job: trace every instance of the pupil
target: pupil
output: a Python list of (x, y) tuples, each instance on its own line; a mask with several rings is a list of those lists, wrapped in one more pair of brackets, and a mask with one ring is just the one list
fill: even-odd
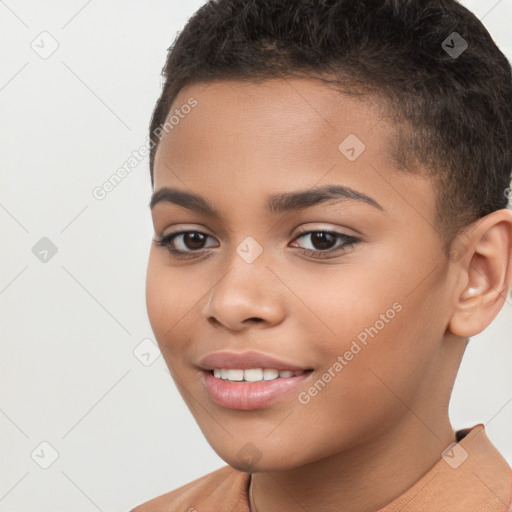
[[(189, 233), (185, 234), (185, 245), (190, 248), (193, 249), (198, 249), (202, 248), (201, 245), (204, 241), (204, 239), (203, 241), (204, 235), (200, 233)], [(191, 241), (191, 243), (188, 242)], [(196, 244), (198, 243), (199, 245)]]
[[(327, 249), (331, 248), (332, 243), (331, 239), (329, 244), (329, 240), (325, 240), (331, 238), (333, 238), (332, 234), (321, 232), (317, 232), (319, 233), (314, 233), (310, 236), (312, 236), (312, 243), (316, 248), (318, 244), (314, 241), (319, 239), (320, 245), (319, 249)], [(327, 242), (328, 247), (325, 246), (326, 242)]]

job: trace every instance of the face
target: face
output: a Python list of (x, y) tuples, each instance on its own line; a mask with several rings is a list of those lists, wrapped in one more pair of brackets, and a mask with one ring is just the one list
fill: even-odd
[[(440, 237), (433, 227), (435, 195), (429, 180), (397, 172), (389, 155), (387, 139), (390, 129), (374, 104), (349, 97), (313, 81), (296, 79), (247, 84), (226, 81), (183, 88), (173, 105), (174, 125), (161, 139), (155, 158), (154, 189), (158, 200), (151, 209), (156, 241), (152, 243), (148, 265), (146, 296), (149, 319), (161, 352), (185, 402), (214, 450), (231, 466), (249, 472), (295, 468), (362, 445), (414, 417), (409, 409), (428, 417), (443, 353), (442, 349), (449, 313), (450, 265), (442, 256)], [(202, 201), (185, 200), (184, 193), (200, 196)], [(168, 187), (184, 194), (161, 192)]]

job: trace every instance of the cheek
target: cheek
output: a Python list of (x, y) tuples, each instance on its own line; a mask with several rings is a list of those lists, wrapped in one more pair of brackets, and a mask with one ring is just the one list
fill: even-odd
[(200, 278), (197, 273), (169, 265), (165, 252), (152, 249), (149, 258), (146, 279), (146, 304), (149, 321), (157, 343), (171, 373), (176, 377), (176, 372), (184, 378), (183, 372), (194, 357), (192, 340), (197, 338), (194, 334), (198, 325), (197, 318), (201, 302), (208, 290), (207, 280)]
[(149, 319), (153, 331), (158, 339), (158, 332), (162, 319), (164, 318), (163, 311), (166, 306), (166, 300), (164, 291), (166, 287), (165, 284), (165, 273), (161, 273), (162, 266), (153, 248), (150, 253), (146, 276), (146, 306)]
[[(436, 356), (438, 332), (432, 313), (433, 304), (436, 300), (434, 292), (432, 297), (425, 297), (423, 289), (412, 292), (413, 276), (397, 272), (388, 265), (386, 269), (375, 265), (359, 273), (355, 271), (343, 275), (343, 280), (325, 282), (316, 304), (317, 311), (321, 311), (321, 318), (331, 331), (315, 338), (315, 351), (321, 364), (317, 377), (328, 384), (318, 383), (319, 392), (306, 407), (316, 410), (316, 414), (321, 415), (338, 406), (371, 420), (385, 413), (386, 409), (400, 407), (399, 397), (406, 401), (413, 400), (429, 370), (429, 365)], [(395, 277), (383, 285), (383, 275)]]
[[(390, 286), (381, 286), (382, 282), (378, 277), (378, 272), (373, 273), (366, 268), (365, 272), (340, 272), (338, 276), (309, 282), (305, 288), (309, 290), (310, 305), (319, 320), (309, 327), (315, 335), (315, 349), (324, 362), (343, 354), (351, 349), (355, 351), (365, 351), (372, 343), (376, 344), (396, 331), (404, 313), (403, 293), (399, 290), (399, 283), (394, 283), (394, 288)], [(311, 290), (315, 290), (314, 299)], [(360, 345), (360, 350), (353, 342)]]
[[(364, 439), (366, 432), (371, 433), (390, 425), (400, 415), (409, 413), (407, 404), (411, 405), (420, 397), (433, 360), (436, 356), (436, 343), (431, 340), (432, 326), (417, 321), (423, 304), (403, 300), (400, 311), (393, 310), (394, 316), (388, 313), (389, 322), (378, 321), (380, 313), (385, 313), (387, 309), (374, 308), (371, 315), (366, 314), (366, 325), (340, 337), (336, 345), (331, 345), (329, 357), (317, 376), (316, 384), (307, 392), (311, 399), (303, 408), (310, 413), (306, 417), (313, 418), (321, 425), (331, 424), (331, 429), (325, 428), (324, 437), (333, 441), (332, 432), (343, 432), (346, 436), (341, 439)], [(342, 358), (343, 364), (337, 364), (338, 356)], [(333, 409), (341, 413), (336, 415), (332, 414)], [(338, 325), (341, 333), (342, 325), (341, 320)], [(361, 314), (359, 318), (363, 320), (365, 316)], [(357, 309), (353, 306), (354, 316)], [(362, 333), (365, 337), (357, 336)]]
[(177, 273), (171, 271), (165, 263), (164, 257), (152, 248), (149, 258), (146, 279), (146, 304), (149, 321), (157, 341), (162, 351), (175, 345), (175, 341), (179, 340), (178, 332), (181, 326), (179, 320), (185, 315), (187, 310), (186, 306), (187, 300), (186, 292), (187, 288), (180, 285)]

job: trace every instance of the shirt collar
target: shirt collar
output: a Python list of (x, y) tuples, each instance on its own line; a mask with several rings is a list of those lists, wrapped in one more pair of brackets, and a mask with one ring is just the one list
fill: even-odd
[[(512, 512), (512, 471), (507, 462), (488, 438), (483, 423), (473, 427), (460, 430), (455, 433), (457, 441), (448, 446), (436, 464), (412, 486), (396, 499), (376, 512)], [(188, 510), (200, 512), (217, 512), (224, 510), (243, 512), (250, 512), (248, 492), (251, 474), (237, 471), (230, 466), (225, 466), (210, 474), (175, 491), (149, 502), (159, 510)], [(147, 510), (155, 510), (149, 506)]]
[(460, 430), (456, 432), (457, 441), (448, 446), (437, 463), (418, 481), (404, 493), (378, 512), (510, 512), (512, 497), (512, 471), (503, 457), (487, 437), (483, 423), (473, 427)]

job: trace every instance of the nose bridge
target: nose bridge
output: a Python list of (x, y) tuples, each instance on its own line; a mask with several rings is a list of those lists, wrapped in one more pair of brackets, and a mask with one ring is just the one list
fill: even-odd
[(234, 327), (249, 318), (275, 322), (283, 312), (283, 304), (279, 301), (276, 285), (276, 276), (267, 268), (269, 262), (263, 247), (253, 236), (247, 236), (235, 246), (227, 265), (225, 273), (212, 287), (208, 301), (203, 312), (206, 318), (214, 317), (221, 323)]
[(268, 277), (266, 274), (270, 274), (267, 268), (268, 261), (264, 249), (263, 245), (258, 242), (255, 237), (249, 235), (244, 238), (234, 246), (231, 255), (228, 259), (228, 268), (227, 272), (214, 288), (225, 288), (227, 293), (231, 294), (233, 298), (240, 293), (247, 295), (247, 299), (256, 297), (259, 293)]

